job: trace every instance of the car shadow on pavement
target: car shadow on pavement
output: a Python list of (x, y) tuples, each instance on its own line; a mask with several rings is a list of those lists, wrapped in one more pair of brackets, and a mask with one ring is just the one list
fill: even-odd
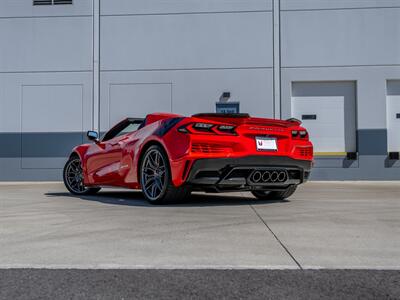
[(102, 191), (94, 195), (73, 195), (67, 192), (51, 192), (45, 193), (45, 196), (50, 197), (67, 197), (80, 199), (88, 201), (94, 201), (106, 204), (119, 205), (149, 207), (166, 207), (170, 206), (189, 207), (221, 206), (226, 206), (233, 205), (231, 206), (244, 205), (255, 205), (279, 203), (287, 203), (291, 201), (287, 200), (258, 200), (252, 197), (248, 197), (235, 195), (222, 195), (202, 193), (195, 193), (193, 194), (182, 202), (170, 203), (162, 205), (153, 205), (148, 203), (143, 197), (142, 193), (139, 191)]

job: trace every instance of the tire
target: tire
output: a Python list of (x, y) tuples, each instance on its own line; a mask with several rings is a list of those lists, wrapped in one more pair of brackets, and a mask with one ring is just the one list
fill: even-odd
[(63, 180), (66, 187), (70, 193), (77, 195), (88, 195), (97, 193), (101, 188), (95, 187), (88, 187), (84, 186), (83, 181), (81, 162), (78, 156), (72, 156), (65, 165), (63, 169)]
[(150, 204), (163, 204), (179, 202), (183, 200), (189, 196), (191, 192), (190, 187), (183, 185), (179, 187), (175, 187), (172, 182), (168, 157), (164, 150), (159, 145), (153, 145), (148, 148), (141, 159), (139, 177), (140, 175), (140, 183), (144, 197)]
[(296, 185), (290, 185), (286, 190), (282, 191), (251, 191), (254, 196), (258, 199), (263, 200), (283, 200), (289, 197), (296, 191), (297, 187)]

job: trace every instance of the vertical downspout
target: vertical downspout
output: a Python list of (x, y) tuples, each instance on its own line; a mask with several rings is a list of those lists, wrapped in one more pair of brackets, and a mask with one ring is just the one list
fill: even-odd
[(281, 56), (280, 45), (280, 0), (273, 0), (273, 81), (273, 85), (274, 117), (277, 118), (282, 118), (281, 111), (281, 61), (280, 54)]
[(100, 130), (100, 0), (92, 0), (92, 56), (92, 119), (92, 129), (99, 132)]

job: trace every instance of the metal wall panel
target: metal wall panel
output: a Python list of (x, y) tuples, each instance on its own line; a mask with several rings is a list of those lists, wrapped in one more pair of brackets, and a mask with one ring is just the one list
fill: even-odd
[(159, 69), (188, 69), (272, 67), (272, 17), (270, 12), (258, 12), (254, 13), (195, 14), (171, 15), (121, 16), (101, 17), (101, 56), (100, 61), (102, 70), (136, 70)]
[(91, 32), (92, 26), (90, 17), (64, 17), (62, 18), (12, 18), (0, 19), (0, 38), (1, 42), (0, 53), (0, 72), (19, 72), (42, 71), (67, 71), (90, 70), (92, 65), (91, 58), (92, 51)]
[[(127, 111), (132, 113), (134, 117), (142, 117), (149, 111), (143, 108), (143, 100), (141, 96), (142, 92), (130, 88), (132, 83), (139, 84), (148, 84), (171, 83), (171, 110), (175, 113), (189, 115), (200, 112), (214, 112), (216, 103), (224, 91), (231, 91), (231, 101), (240, 101), (240, 110), (256, 116), (273, 117), (272, 86), (273, 82), (272, 75), (272, 69), (237, 69), (235, 70), (187, 70), (165, 71), (127, 71), (101, 72), (101, 107), (100, 111), (101, 131), (107, 130), (109, 126), (108, 120), (109, 116), (110, 86), (117, 84), (124, 84), (128, 86), (125, 97), (131, 100), (130, 105)], [(165, 110), (169, 111), (168, 98), (154, 95), (152, 100), (159, 107), (153, 107), (156, 111)]]
[[(84, 125), (82, 130), (89, 130), (92, 125), (92, 81), (90, 72), (41, 72), (39, 73), (12, 73), (0, 74), (0, 108), (0, 132), (4, 132), (39, 131), (44, 132), (78, 130), (82, 126), (74, 127), (66, 120), (70, 119)], [(56, 116), (74, 109), (79, 112), (83, 111), (83, 116), (80, 120), (73, 116), (63, 115), (67, 123), (63, 124), (57, 122), (58, 118)], [(25, 123), (26, 127), (22, 128), (22, 116), (29, 113), (31, 120), (24, 119), (29, 122), (33, 121), (42, 123), (36, 123), (34, 130), (29, 130), (31, 123)], [(51, 122), (47, 120), (35, 120), (41, 115), (41, 112), (46, 112), (51, 119)], [(67, 88), (68, 92), (71, 88), (72, 93), (65, 93)], [(23, 110), (23, 103), (30, 106), (25, 106), (25, 110)]]
[(400, 41), (398, 37), (400, 32), (400, 8), (390, 8), (386, 9), (331, 10), (301, 11), (281, 11), (281, 38), (282, 42), (281, 53), (282, 67), (341, 66), (374, 65), (400, 65)]
[(80, 84), (64, 84), (50, 85), (47, 84), (43, 85), (22, 85), (22, 92), (21, 115), (21, 131), (24, 132), (81, 132), (83, 128), (83, 86)]
[(118, 122), (127, 117), (137, 117), (141, 118), (152, 112), (172, 112), (172, 83), (124, 83), (122, 84), (109, 84), (109, 96), (108, 111), (109, 113), (108, 120), (109, 129)]
[(146, 14), (177, 13), (229, 12), (236, 11), (272, 11), (272, 0), (248, 0), (244, 1), (240, 0), (134, 0), (101, 0), (101, 15)]
[(381, 7), (400, 7), (400, 2), (397, 0), (281, 0), (281, 10), (310, 10), (333, 9), (372, 8)]
[(50, 17), (59, 16), (77, 16), (92, 15), (92, 0), (74, 0), (72, 5), (47, 5), (33, 6), (33, 0), (0, 0), (0, 18), (9, 17), (17, 18), (24, 17), (29, 17), (52, 16)]
[[(92, 117), (93, 109), (91, 72), (41, 72), (39, 73), (6, 73), (0, 74), (0, 138), (1, 142), (0, 153), (0, 161), (7, 167), (5, 172), (0, 172), (0, 180), (22, 180), (59, 179), (61, 175), (54, 176), (53, 168), (61, 169), (72, 147), (84, 141), (82, 132), (92, 129)], [(26, 168), (44, 171), (38, 172), (38, 177), (28, 174), (33, 174)]]

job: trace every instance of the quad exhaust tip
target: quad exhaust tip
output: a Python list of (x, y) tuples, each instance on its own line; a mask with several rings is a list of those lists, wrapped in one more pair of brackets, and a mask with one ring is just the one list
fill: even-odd
[(264, 171), (258, 171), (258, 170), (253, 172), (250, 178), (250, 180), (254, 183), (281, 183), (285, 182), (288, 178), (287, 172), (282, 170)]

